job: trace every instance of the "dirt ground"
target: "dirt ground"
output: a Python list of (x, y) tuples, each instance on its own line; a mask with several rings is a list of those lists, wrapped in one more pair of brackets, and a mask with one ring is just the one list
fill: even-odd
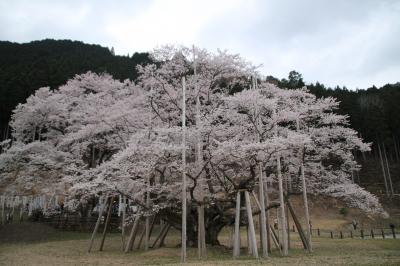
[[(110, 234), (105, 243), (104, 251), (98, 252), (99, 236), (96, 240), (93, 252), (87, 254), (88, 241), (91, 235), (86, 233), (58, 231), (41, 224), (20, 223), (20, 224), (7, 225), (0, 230), (0, 265), (167, 265), (179, 265), (180, 250), (178, 246), (180, 239), (180, 233), (172, 230), (167, 237), (165, 247), (146, 251), (137, 249), (127, 254), (121, 251), (121, 235), (116, 233)], [(214, 247), (208, 247), (208, 257), (205, 261), (197, 259), (197, 250), (193, 248), (188, 248), (188, 264), (195, 265), (317, 265), (400, 265), (400, 239), (371, 240), (373, 239), (332, 239), (325, 237), (313, 237), (313, 253), (309, 254), (304, 251), (296, 234), (291, 234), (291, 248), (288, 257), (281, 257), (277, 250), (273, 249), (268, 259), (254, 259), (247, 254), (245, 230), (242, 231), (242, 242), (241, 259), (232, 260), (232, 252), (229, 246), (229, 230), (223, 230), (219, 241), (226, 246)], [(151, 241), (155, 239), (156, 231), (152, 236)]]
[[(288, 257), (281, 257), (278, 251), (273, 247), (271, 255), (268, 259), (255, 259), (247, 255), (246, 244), (247, 240), (245, 228), (241, 232), (242, 245), (241, 258), (233, 261), (230, 245), (231, 229), (226, 227), (218, 238), (223, 246), (213, 247), (208, 247), (208, 260), (197, 260), (197, 250), (193, 248), (188, 248), (188, 264), (195, 265), (292, 265), (400, 265), (400, 239), (349, 239), (347, 228), (351, 227), (351, 221), (357, 219), (364, 228), (379, 228), (391, 221), (398, 223), (399, 219), (395, 215), (386, 220), (368, 217), (356, 210), (350, 208), (346, 215), (341, 214), (339, 210), (345, 206), (338, 202), (330, 200), (326, 201), (312, 200), (310, 206), (311, 216), (314, 229), (321, 228), (321, 232), (325, 230), (344, 230), (346, 239), (341, 239), (335, 234), (335, 239), (331, 239), (326, 232), (320, 236), (313, 235), (313, 254), (308, 254), (303, 249), (297, 233), (291, 233), (291, 248)], [(122, 252), (121, 235), (117, 233), (109, 234), (105, 243), (105, 249), (102, 253), (98, 251), (99, 239), (99, 233), (95, 242), (93, 252), (87, 254), (88, 241), (90, 237), (90, 233), (59, 231), (45, 224), (24, 222), (17, 222), (0, 227), (0, 265), (167, 265), (179, 264), (180, 256), (180, 233), (172, 229), (169, 233), (163, 248), (149, 250), (137, 249), (127, 254)], [(292, 202), (300, 220), (303, 221), (301, 213), (303, 207), (300, 199), (293, 198)], [(151, 240), (153, 242), (159, 229), (155, 227)], [(271, 211), (271, 221), (276, 213)], [(290, 229), (293, 223), (290, 218)]]

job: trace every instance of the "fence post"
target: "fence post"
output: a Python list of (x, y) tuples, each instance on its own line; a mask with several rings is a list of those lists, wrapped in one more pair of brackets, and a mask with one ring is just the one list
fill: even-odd
[(333, 232), (331, 230), (330, 234), (332, 239), (333, 239)]
[(320, 229), (318, 227), (317, 232), (318, 236), (320, 236)]
[(295, 232), (295, 225), (293, 225), (293, 227), (292, 231)]
[(396, 239), (395, 228), (393, 227), (395, 226), (391, 227), (392, 234), (394, 239)]
[(383, 229), (381, 229), (382, 238), (385, 239), (385, 234)]
[(371, 236), (374, 240), (374, 232), (372, 228), (371, 231)]
[(364, 233), (363, 229), (360, 230), (361, 236), (361, 238), (364, 239)]
[(350, 233), (350, 237), (353, 238), (353, 231), (351, 229)]
[(343, 235), (341, 230), (340, 233), (340, 238), (343, 239)]

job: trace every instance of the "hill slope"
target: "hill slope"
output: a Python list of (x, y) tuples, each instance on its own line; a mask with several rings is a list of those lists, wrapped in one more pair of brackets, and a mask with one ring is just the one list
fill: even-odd
[(131, 57), (125, 56), (116, 56), (107, 48), (96, 45), (92, 45), (77, 41), (65, 40), (57, 40), (45, 39), (47, 40), (37, 41), (22, 44), (0, 41), (0, 132), (3, 136), (12, 111), (18, 103), (24, 102), (27, 97), (40, 87), (48, 86), (55, 88), (63, 84), (76, 74), (80, 74), (90, 70), (97, 73), (108, 72), (116, 78), (121, 80), (129, 78), (133, 80), (137, 77), (136, 66), (139, 64), (145, 64), (151, 61), (147, 53), (135, 53)]

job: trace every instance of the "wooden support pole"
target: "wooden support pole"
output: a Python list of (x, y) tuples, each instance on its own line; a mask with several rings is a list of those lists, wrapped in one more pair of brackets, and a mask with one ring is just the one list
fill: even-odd
[(396, 236), (395, 229), (396, 228), (392, 227), (391, 228), (393, 239), (396, 239)]
[(125, 251), (126, 253), (132, 250), (134, 242), (137, 232), (139, 222), (141, 218), (141, 215), (138, 215), (135, 219), (131, 230), (127, 245), (126, 244)]
[(318, 227), (317, 231), (317, 235), (320, 236), (320, 229)]
[(252, 253), (255, 258), (258, 258), (258, 252), (256, 238), (254, 225), (253, 218), (252, 210), (251, 206), (250, 197), (248, 191), (244, 191), (245, 195), (246, 206), (248, 218), (249, 230), (251, 245), (252, 249)]
[(149, 231), (150, 237), (150, 239), (154, 228), (157, 216), (157, 215), (158, 214), (154, 215), (150, 228), (150, 233)]
[(290, 232), (289, 217), (289, 213), (287, 203), (285, 204), (286, 218), (286, 225), (287, 237), (287, 241), (288, 249), (290, 249)]
[(350, 231), (350, 237), (353, 238), (353, 231)]
[[(144, 232), (145, 236), (144, 247), (145, 251), (147, 251), (149, 247), (150, 229), (150, 217), (147, 215), (145, 218), (145, 227)], [(146, 206), (148, 210), (150, 207), (150, 179), (148, 176), (148, 186), (146, 196)], [(139, 243), (138, 247), (140, 247), (140, 244), (142, 243)], [(141, 239), (142, 241), (142, 236)]]
[(108, 200), (110, 201), (109, 204), (107, 216), (103, 231), (102, 237), (100, 245), (99, 251), (102, 251), (104, 246), (105, 237), (106, 237), (107, 230), (111, 217), (112, 208), (114, 199), (114, 197), (112, 197)]
[(23, 201), (20, 206), (20, 214), (19, 221), (22, 222), (23, 220), (24, 208)]
[(278, 249), (281, 254), (282, 254), (282, 247), (279, 241), (279, 238), (275, 231), (272, 227), (271, 225), (269, 228), (271, 234), (270, 234), (272, 239), (274, 243), (276, 248)]
[(229, 248), (232, 248), (233, 250), (234, 240), (234, 226), (231, 226), (231, 231), (229, 240), (228, 244)]
[[(260, 199), (259, 203), (260, 213), (260, 232), (262, 251), (262, 257), (264, 258), (268, 257), (268, 247), (267, 234), (265, 205), (264, 184), (263, 186), (264, 181), (263, 174), (262, 166), (263, 165), (259, 164), (259, 195)], [(258, 198), (254, 195), (254, 191), (253, 190), (253, 195), (256, 200)]]
[[(267, 237), (267, 242), (268, 252), (271, 252), (271, 237), (269, 227), (270, 227), (269, 220), (269, 211), (267, 208), (265, 213), (266, 215), (266, 219)], [(265, 202), (265, 206), (269, 206), (268, 188), (268, 185), (266, 179), (264, 183), (263, 181), (264, 190), (265, 198), (264, 196)]]
[(374, 240), (375, 237), (373, 229), (371, 229), (371, 233), (370, 231), (371, 235), (371, 236)]
[(252, 241), (250, 240), (251, 236), (250, 238), (249, 226), (246, 226), (246, 231), (247, 243), (248, 255), (252, 255), (253, 253), (252, 254), (253, 249), (252, 246)]
[(361, 238), (364, 239), (364, 233), (363, 229), (360, 230)]
[(277, 166), (278, 184), (279, 192), (280, 212), (280, 220), (279, 218), (280, 227), (282, 231), (282, 253), (283, 257), (288, 255), (288, 250), (286, 220), (285, 209), (284, 205), (285, 205), (284, 201), (283, 182), (282, 178), (281, 169), (280, 155), (278, 153), (277, 160)]
[(235, 219), (234, 236), (233, 255), (234, 258), (236, 258), (240, 256), (240, 204), (241, 198), (240, 191), (237, 192), (236, 203), (236, 212)]
[(98, 218), (94, 229), (89, 243), (88, 249), (88, 253), (90, 253), (93, 245), (94, 239), (99, 227), (104, 210), (106, 206), (108, 195), (108, 193), (106, 196), (103, 204), (100, 204), (100, 202), (99, 202), (100, 208)]
[(304, 249), (309, 250), (308, 242), (304, 232), (301, 226), (301, 224), (296, 215), (289, 200), (287, 200), (287, 205), (289, 210), (291, 214), (296, 227), (299, 234), (301, 240), (303, 244)]
[(145, 227), (142, 231), (142, 234), (141, 232), (140, 237), (138, 243), (136, 247), (136, 249), (140, 249), (141, 244), (146, 233), (146, 229)]
[[(202, 152), (203, 148), (202, 146), (203, 144), (201, 132), (201, 123), (200, 104), (201, 106), (200, 97), (200, 92), (197, 80), (197, 71), (196, 54), (196, 50), (194, 45), (192, 49), (193, 54), (193, 58), (194, 80), (194, 88), (196, 96), (196, 129), (197, 133), (196, 154), (196, 165), (199, 172), (202, 170), (203, 162), (203, 157)], [(199, 259), (206, 258), (207, 256), (205, 236), (205, 229), (204, 216), (205, 214), (203, 200), (204, 202), (204, 176), (200, 173), (198, 182), (200, 202), (198, 208), (198, 255)]]
[[(304, 147), (301, 150), (301, 159), (300, 168), (302, 187), (304, 208), (305, 214), (305, 220), (307, 232), (307, 241), (308, 251), (312, 253), (312, 244), (311, 235), (312, 237), (310, 218), (309, 213), (308, 202), (307, 191), (306, 180), (305, 176), (303, 159)], [(296, 120), (296, 131), (300, 131), (300, 120), (298, 117)]]
[(1, 211), (1, 217), (2, 215), (1, 223), (4, 225), (6, 223), (5, 216), (5, 211), (6, 197), (4, 196), (2, 196), (1, 205), (2, 210)]
[(381, 229), (382, 240), (383, 239), (385, 239), (385, 234), (383, 229)]
[[(149, 240), (153, 229), (156, 218), (156, 216), (153, 216), (153, 218), (148, 230), (149, 230)], [(145, 234), (146, 234), (146, 229), (143, 230), (138, 243), (137, 248), (138, 249), (140, 249), (141, 244)]]
[(122, 251), (124, 251), (125, 247), (125, 228), (126, 212), (126, 197), (127, 196), (123, 195), (123, 203), (122, 216), (121, 227), (122, 243)]
[(185, 77), (182, 77), (182, 200), (182, 224), (181, 231), (182, 229), (181, 236), (181, 263), (186, 263), (187, 256), (186, 251), (187, 232), (186, 231), (187, 214), (186, 183), (186, 99), (185, 95), (186, 89)]
[[(150, 242), (151, 231), (152, 233), (154, 225), (156, 218), (156, 216), (153, 216), (153, 218), (149, 226), (149, 233), (148, 231), (149, 236), (149, 240)], [(139, 249), (142, 244), (143, 239), (146, 233), (146, 229), (145, 228), (142, 232), (142, 234), (140, 236), (139, 242), (136, 248)], [(145, 249), (146, 251), (146, 246)], [(150, 246), (150, 243), (149, 244)]]
[(340, 233), (340, 238), (343, 239), (343, 234), (341, 230)]
[(170, 226), (166, 223), (162, 224), (164, 225), (161, 225), (160, 231), (158, 235), (153, 243), (154, 244), (150, 247), (153, 248), (157, 245), (158, 242), (164, 234), (164, 233), (167, 229), (168, 226)]
[(202, 205), (198, 206), (198, 255), (200, 259), (208, 257), (207, 256), (206, 245), (205, 236), (205, 232), (204, 215), (205, 217), (204, 210), (204, 205), (200, 204)]
[(163, 246), (165, 241), (166, 235), (167, 237), (168, 232), (171, 227), (171, 225), (169, 224), (167, 224), (166, 228), (163, 233), (161, 237), (159, 242), (159, 246), (158, 246), (159, 248)]
[(331, 230), (330, 235), (333, 240), (333, 232)]

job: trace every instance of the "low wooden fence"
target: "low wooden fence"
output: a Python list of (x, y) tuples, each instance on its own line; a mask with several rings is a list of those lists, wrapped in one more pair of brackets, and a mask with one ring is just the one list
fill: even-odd
[[(80, 217), (79, 215), (69, 214), (67, 215), (62, 215), (50, 217), (44, 217), (39, 219), (39, 222), (47, 224), (57, 229), (70, 231), (92, 232), (95, 226), (96, 222), (98, 218), (97, 216), (85, 217)], [(116, 231), (120, 230), (121, 224), (121, 218), (117, 216), (112, 216), (110, 219), (110, 223), (108, 227), (110, 231)], [(105, 219), (101, 221), (100, 226), (102, 228), (105, 223)]]
[[(98, 218), (96, 215), (88, 217), (83, 217), (75, 213), (65, 213), (53, 215), (49, 217), (40, 216), (36, 217), (32, 216), (28, 217), (27, 215), (21, 216), (14, 216), (9, 219), (5, 220), (4, 224), (19, 223), (25, 221), (39, 222), (40, 223), (46, 224), (54, 228), (67, 231), (71, 231), (92, 232)], [(117, 232), (116, 231), (120, 230), (121, 224), (121, 218), (116, 215), (112, 215), (110, 219), (109, 230)], [(102, 228), (106, 220), (101, 220), (100, 227)]]
[(395, 228), (383, 228), (379, 229), (370, 229), (348, 230), (337, 230), (315, 229), (312, 230), (312, 237), (324, 237), (334, 239), (354, 238), (363, 239), (394, 239), (399, 238), (400, 232), (396, 232)]

